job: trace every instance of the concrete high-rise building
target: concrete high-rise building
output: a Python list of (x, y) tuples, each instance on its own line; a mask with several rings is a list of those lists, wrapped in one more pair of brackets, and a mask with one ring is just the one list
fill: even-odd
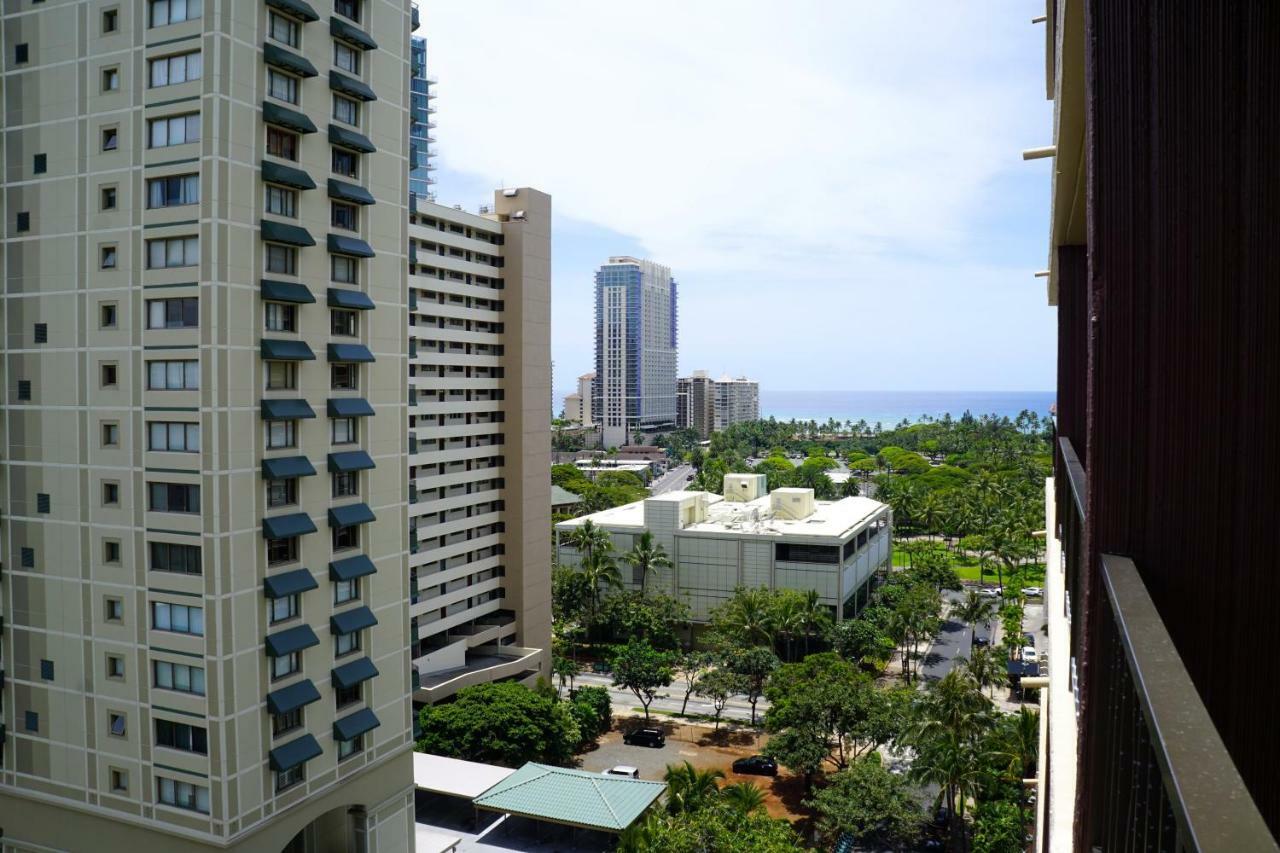
[(410, 7), (407, 0), (158, 0), (112, 3), (83, 2), (5, 5), (4, 288), (2, 515), (0, 817), (6, 850), (323, 851), (409, 849), (413, 826), (407, 532), (406, 205)]
[(549, 675), (550, 621), (550, 382), (550, 197), (524, 188), (498, 191), (482, 215), (419, 200), (410, 219), (410, 555), (413, 664), (420, 682), (413, 699), (418, 703), (436, 702), (474, 684), (513, 678), (532, 684), (539, 674)]
[[(409, 192), (423, 201), (433, 201), (435, 196), (433, 188), (435, 181), (431, 174), (437, 167), (430, 161), (435, 157), (433, 131), (436, 126), (433, 117), (436, 111), (432, 102), (438, 97), (434, 89), (437, 80), (427, 75), (427, 39), (414, 35), (410, 40), (409, 150)], [(416, 3), (413, 7), (412, 27), (417, 31), (419, 20), (419, 10)]]
[(595, 273), (596, 368), (592, 394), (592, 412), (595, 420), (603, 425), (603, 443), (607, 448), (628, 444), (635, 432), (674, 428), (677, 416), (676, 391), (677, 353), (677, 286), (669, 268), (650, 261), (614, 256)]
[(590, 426), (594, 423), (591, 410), (592, 388), (596, 373), (590, 372), (578, 377), (577, 390), (564, 398), (564, 419), (586, 426)]
[(758, 383), (745, 377), (732, 378), (726, 375), (716, 380), (711, 379), (706, 371), (697, 370), (688, 377), (679, 378), (677, 386), (678, 410), (677, 427), (694, 429), (704, 438), (710, 437), (711, 432), (722, 430), (736, 423), (759, 419), (759, 396)]

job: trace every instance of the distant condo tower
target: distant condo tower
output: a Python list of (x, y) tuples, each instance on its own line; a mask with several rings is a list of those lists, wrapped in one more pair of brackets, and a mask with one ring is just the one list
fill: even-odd
[(611, 258), (596, 272), (596, 375), (592, 390), (592, 414), (603, 427), (604, 447), (627, 445), (636, 431), (671, 429), (676, 423), (677, 311), (677, 285), (668, 266), (624, 256)]

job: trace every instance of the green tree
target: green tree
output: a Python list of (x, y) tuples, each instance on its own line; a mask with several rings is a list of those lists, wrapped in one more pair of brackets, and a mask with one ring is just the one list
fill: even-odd
[(582, 561), (587, 561), (593, 554), (613, 551), (613, 544), (608, 532), (589, 519), (585, 520), (565, 535), (569, 544), (578, 552)]
[(566, 681), (572, 691), (574, 678), (582, 671), (576, 661), (553, 653), (552, 664), (552, 674), (558, 679), (559, 683), (557, 690), (557, 696), (566, 687)]
[(872, 619), (866, 618), (864, 610), (864, 618), (846, 620), (836, 624), (832, 630), (830, 636), (832, 647), (844, 658), (853, 663), (878, 667), (892, 654), (895, 644)]
[(623, 586), (621, 575), (612, 554), (604, 550), (594, 550), (587, 553), (579, 565), (579, 570), (586, 578), (590, 596), (590, 623), (595, 623), (599, 613), (604, 590), (620, 590)]
[(697, 682), (695, 693), (711, 701), (714, 710), (715, 730), (718, 731), (722, 713), (728, 701), (733, 695), (745, 692), (746, 683), (743, 677), (724, 667), (718, 667), (703, 675)]
[(751, 725), (756, 726), (758, 701), (764, 694), (770, 677), (781, 663), (771, 650), (753, 645), (752, 647), (732, 649), (725, 654), (725, 666), (741, 679), (741, 692), (746, 696), (751, 707)]
[(709, 615), (712, 626), (717, 634), (739, 644), (773, 647), (775, 643), (774, 611), (769, 590), (764, 588), (750, 588), (738, 587), (730, 599), (713, 609)]
[(638, 537), (630, 551), (622, 557), (623, 561), (634, 570), (638, 570), (641, 574), (640, 593), (644, 594), (650, 571), (672, 568), (672, 562), (662, 546), (654, 542), (652, 533), (646, 530)]
[(829, 784), (814, 795), (805, 805), (817, 812), (817, 826), (827, 844), (833, 846), (842, 834), (849, 833), (864, 847), (895, 847), (912, 841), (920, 834), (924, 817), (920, 805), (901, 777), (890, 772), (883, 767), (878, 753), (870, 753), (829, 778)]
[(767, 796), (760, 787), (751, 782), (740, 782), (724, 786), (720, 790), (720, 798), (722, 802), (744, 815), (764, 811)]
[(607, 689), (602, 686), (592, 685), (575, 689), (572, 694), (572, 706), (575, 710), (575, 717), (579, 723), (580, 733), (584, 742), (591, 742), (608, 731), (612, 724), (612, 703)]
[(795, 853), (802, 850), (800, 839), (785, 820), (773, 819), (760, 812), (745, 814), (728, 802), (717, 801), (716, 804), (692, 813), (673, 815), (652, 812), (644, 822), (634, 825), (621, 837), (618, 849), (622, 853), (727, 853), (741, 851), (753, 853)]
[(991, 691), (1007, 681), (1007, 670), (1005, 662), (1000, 655), (993, 652), (990, 648), (974, 647), (969, 660), (964, 664), (968, 669), (980, 686)]
[(971, 640), (976, 633), (976, 626), (980, 623), (989, 622), (995, 614), (996, 606), (993, 600), (980, 595), (974, 590), (969, 590), (954, 611), (954, 615), (971, 626)]
[(998, 800), (979, 803), (975, 816), (972, 849), (973, 853), (1022, 853), (1025, 848), (1026, 827), (1027, 819), (1018, 804), (1007, 801)]
[(688, 760), (678, 765), (667, 765), (664, 780), (667, 784), (667, 811), (671, 814), (693, 813), (702, 810), (718, 799), (720, 791), (718, 781), (724, 779), (723, 771), (716, 769), (699, 770)]
[(646, 596), (638, 591), (629, 590), (606, 597), (601, 604), (596, 620), (596, 624), (607, 641), (622, 641), (633, 637), (648, 640), (653, 646), (663, 649), (675, 649), (679, 644), (679, 635), (688, 623), (689, 609), (683, 602), (662, 593), (652, 593)]
[(676, 654), (672, 667), (674, 679), (679, 679), (685, 683), (681, 711), (681, 716), (686, 713), (689, 698), (697, 688), (697, 682), (703, 675), (711, 670), (715, 659), (710, 653), (702, 651), (689, 651)]
[(581, 738), (580, 731), (567, 705), (513, 682), (478, 685), (460, 690), (453, 702), (422, 708), (419, 717), (421, 736), (417, 743), (417, 751), (516, 768), (529, 761), (556, 764), (568, 764)]
[(673, 678), (671, 653), (656, 650), (647, 641), (633, 639), (626, 644), (614, 647), (612, 656), (613, 686), (631, 690), (642, 704), (647, 722), (649, 718), (649, 707), (660, 688), (670, 685)]

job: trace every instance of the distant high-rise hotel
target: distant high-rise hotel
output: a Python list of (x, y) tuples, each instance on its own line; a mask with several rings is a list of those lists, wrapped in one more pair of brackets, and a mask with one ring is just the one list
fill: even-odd
[(592, 415), (603, 426), (603, 443), (607, 448), (627, 444), (635, 432), (674, 428), (677, 418), (676, 388), (677, 356), (677, 285), (668, 266), (624, 256), (611, 258), (596, 272), (596, 377), (593, 384)]
[[(409, 190), (412, 195), (425, 201), (435, 200), (432, 186), (436, 183), (430, 174), (436, 167), (429, 161), (436, 155), (432, 147), (436, 140), (432, 134), (435, 124), (431, 117), (436, 111), (430, 102), (437, 97), (433, 90), (436, 81), (427, 75), (427, 41), (424, 37), (412, 36), (410, 43), (410, 66), (411, 72), (409, 110), (410, 127), (409, 146)], [(413, 18), (415, 29), (418, 21), (418, 10), (415, 5)]]
[(759, 383), (744, 377), (732, 378), (726, 375), (714, 381), (705, 371), (700, 370), (679, 379), (677, 385), (678, 409), (677, 428), (694, 428), (705, 439), (711, 432), (723, 430), (736, 423), (757, 420), (759, 416)]

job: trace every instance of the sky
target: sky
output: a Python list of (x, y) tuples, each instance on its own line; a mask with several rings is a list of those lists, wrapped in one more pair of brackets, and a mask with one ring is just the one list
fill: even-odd
[(554, 209), (552, 346), (557, 394), (570, 391), (577, 376), (593, 368), (593, 272), (609, 255), (630, 254), (668, 265), (679, 284), (679, 370), (747, 375), (776, 390), (1038, 390), (1054, 388), (1055, 326), (1037, 270), (1046, 267), (1050, 160), (1022, 161), (1020, 151), (1050, 143), (1053, 110), (1044, 93), (1044, 26), (1030, 22), (1044, 7), (1035, 0), (950, 4), (808, 0), (647, 0), (639, 2), (588, 0), (423, 0), (421, 34), (428, 38), (428, 72), (437, 79), (437, 200), (473, 210), (501, 186), (530, 186), (551, 193)]

